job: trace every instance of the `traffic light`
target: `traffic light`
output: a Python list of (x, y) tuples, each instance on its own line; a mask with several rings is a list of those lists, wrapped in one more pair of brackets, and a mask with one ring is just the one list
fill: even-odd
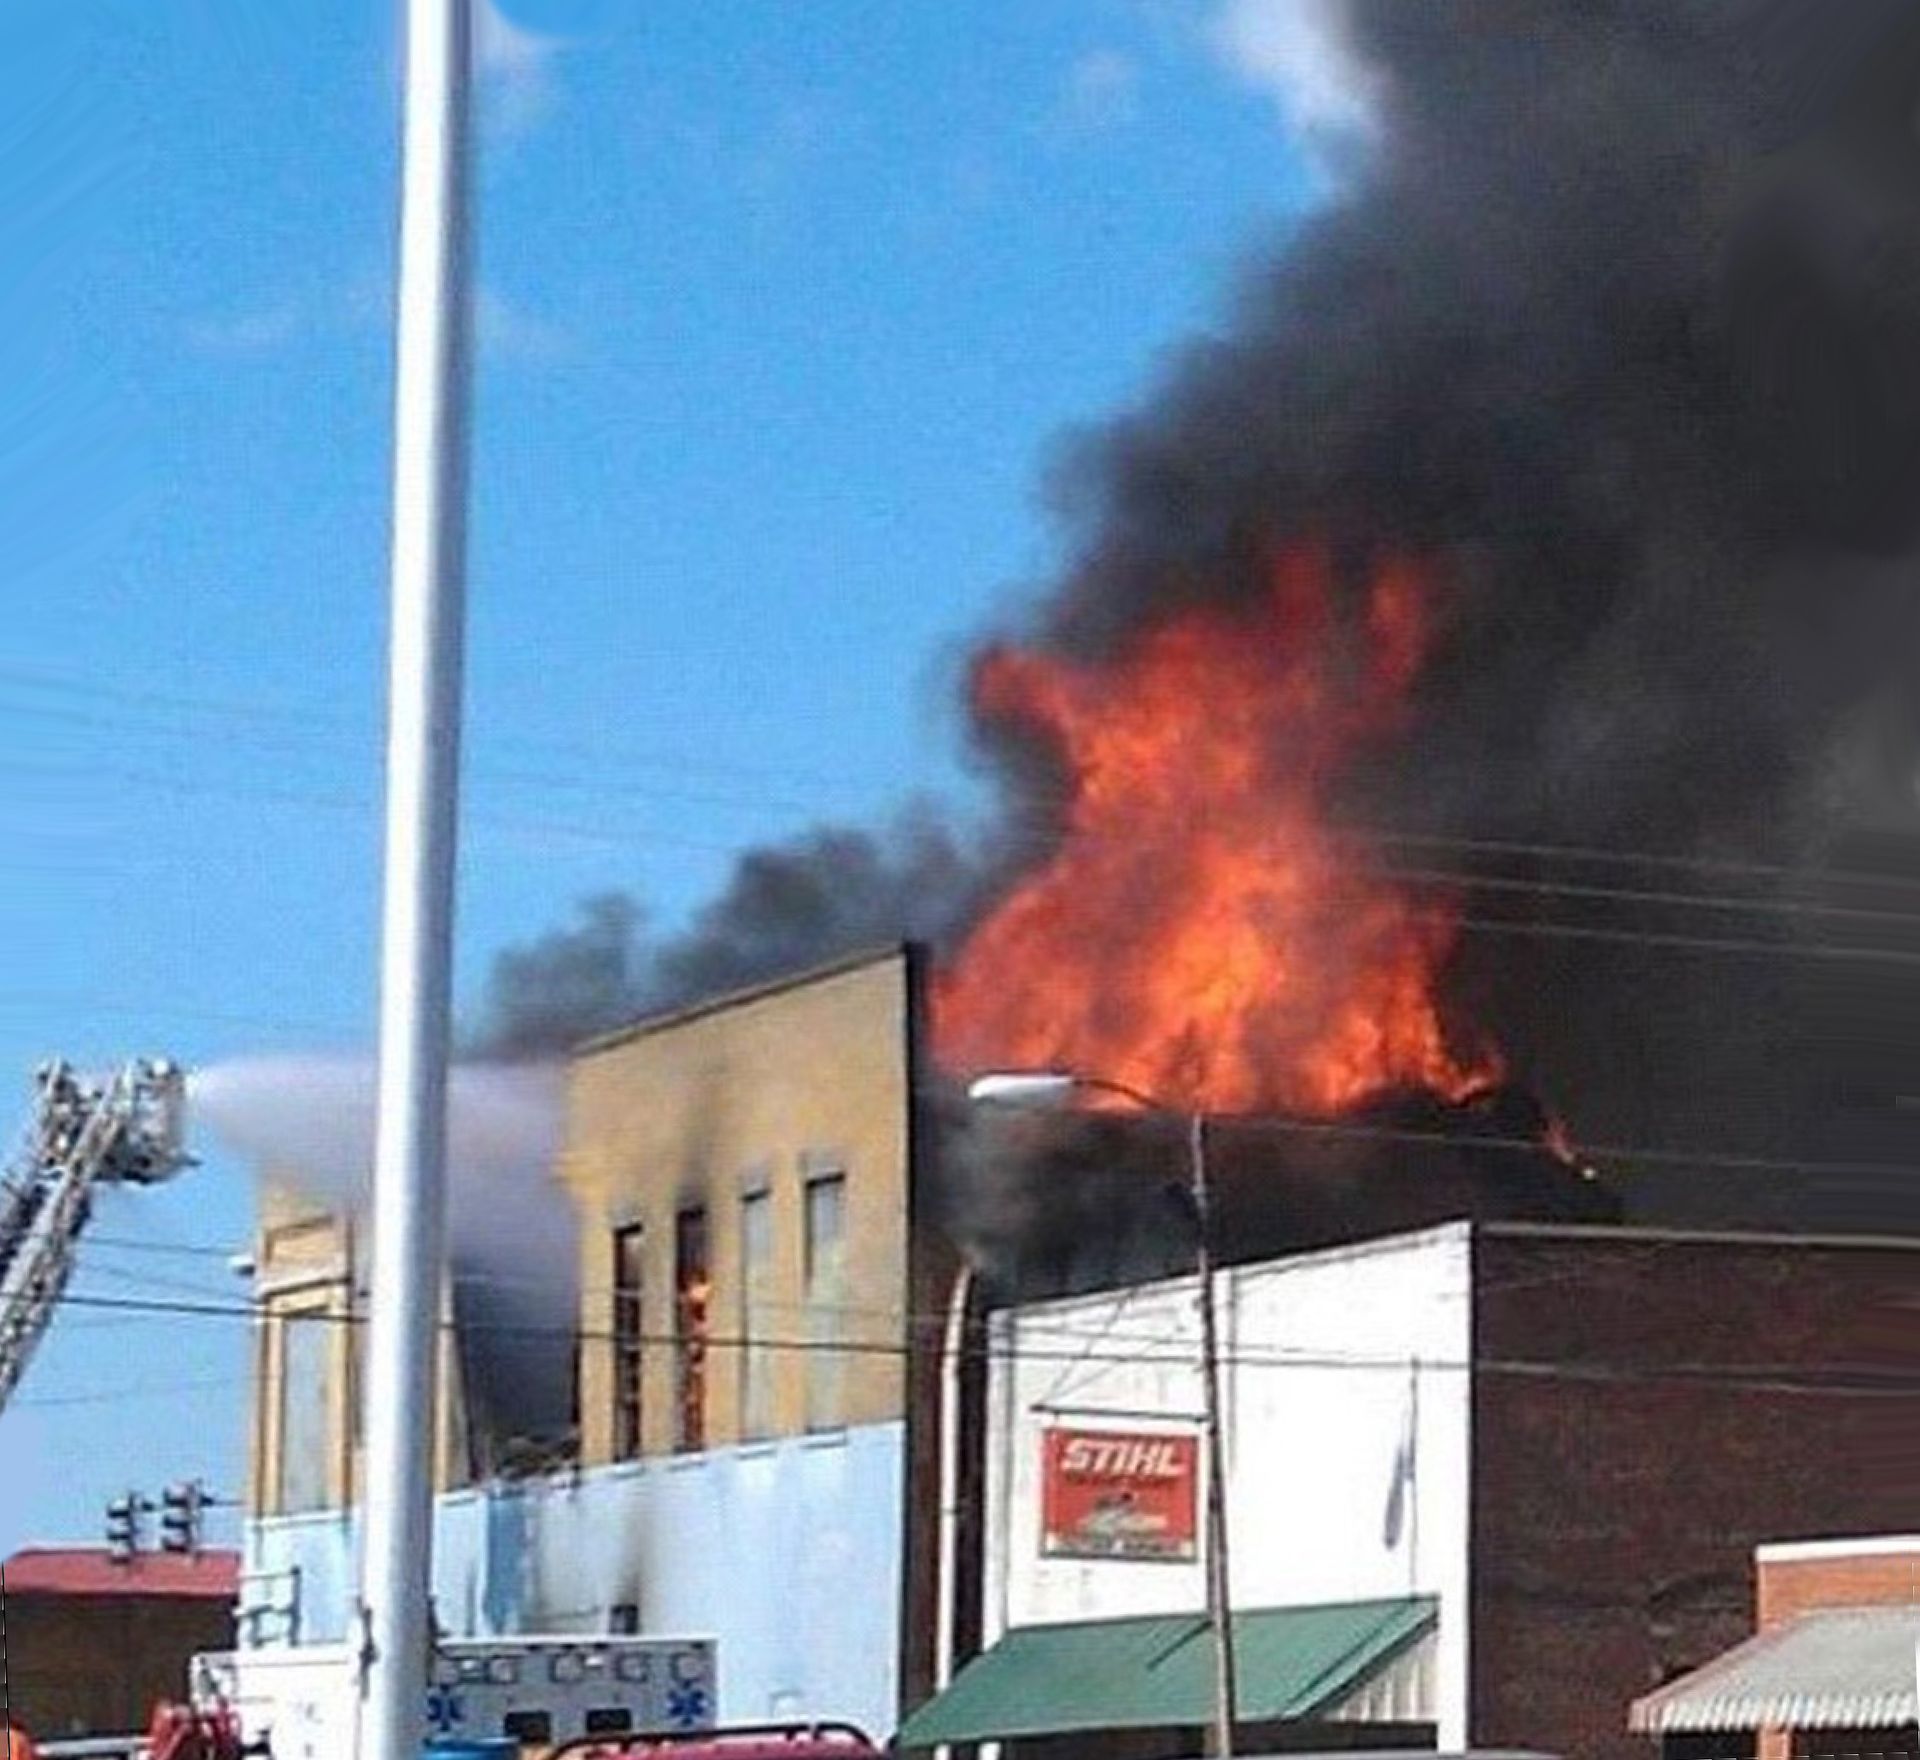
[(139, 1523), (144, 1501), (137, 1493), (128, 1493), (109, 1501), (106, 1510), (106, 1529), (109, 1552), (115, 1562), (130, 1563), (139, 1549)]
[(170, 1484), (162, 1493), (160, 1525), (162, 1550), (171, 1553), (194, 1554), (199, 1550), (202, 1513), (208, 1499), (202, 1485), (197, 1481)]

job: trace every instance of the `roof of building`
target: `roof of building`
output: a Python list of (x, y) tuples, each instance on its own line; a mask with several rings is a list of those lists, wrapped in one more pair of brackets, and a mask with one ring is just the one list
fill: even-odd
[[(1536, 1241), (1548, 1244), (1614, 1250), (1695, 1247), (1738, 1250), (1853, 1252), (1895, 1251), (1906, 1254), (1920, 1252), (1920, 1237), (1799, 1234), (1756, 1231), (1683, 1230), (1634, 1225), (1518, 1221), (1462, 1218), (1239, 1262), (1221, 1268), (1220, 1277), (1234, 1283), (1277, 1272), (1291, 1273), (1313, 1267), (1418, 1251), (1449, 1243), (1491, 1238)], [(1195, 1283), (1195, 1273), (1189, 1271), (1149, 1278), (1134, 1286), (1112, 1286), (1009, 1303), (1007, 1311), (1026, 1317), (1108, 1307), (1124, 1295), (1133, 1296), (1158, 1289), (1177, 1290)]]
[(1483, 1236), (1593, 1242), (1613, 1246), (1697, 1246), (1736, 1249), (1778, 1250), (1782, 1247), (1854, 1251), (1894, 1251), (1910, 1254), (1920, 1250), (1920, 1237), (1881, 1233), (1807, 1232), (1766, 1229), (1703, 1229), (1634, 1224), (1606, 1224), (1488, 1219), (1470, 1224), (1475, 1233)]
[(788, 992), (890, 961), (911, 958), (913, 943), (896, 942), (863, 948), (831, 960), (781, 974), (755, 984), (720, 991), (652, 1013), (588, 1037), (573, 1047), (573, 1055), (585, 1057), (733, 1008), (755, 1004)]
[(3, 1565), (8, 1594), (38, 1593), (101, 1598), (131, 1596), (218, 1600), (236, 1599), (239, 1585), (240, 1554), (230, 1550), (205, 1550), (195, 1554), (141, 1553), (121, 1563), (104, 1547), (30, 1547), (14, 1553)]
[(1766, 1729), (1853, 1729), (1898, 1727), (1914, 1722), (1916, 1715), (1915, 1643), (1920, 1642), (1920, 1606), (1889, 1606), (1814, 1610), (1757, 1635), (1691, 1673), (1634, 1702), (1628, 1727), (1642, 1734), (1727, 1732)]
[(1787, 1564), (1904, 1557), (1920, 1554), (1920, 1535), (1891, 1535), (1764, 1543), (1755, 1548), (1756, 1561), (1763, 1564)]

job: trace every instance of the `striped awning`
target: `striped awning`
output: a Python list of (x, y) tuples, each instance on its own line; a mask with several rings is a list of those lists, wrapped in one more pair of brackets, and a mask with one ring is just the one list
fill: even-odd
[(1916, 1646), (1920, 1644), (1920, 1606), (1829, 1609), (1806, 1613), (1747, 1640), (1703, 1667), (1634, 1702), (1628, 1724), (1634, 1732), (1655, 1735), (1774, 1729), (1857, 1729), (1894, 1727), (1914, 1723), (1920, 1696), (1916, 1691)]
[[(1015, 1628), (964, 1667), (944, 1693), (920, 1707), (899, 1730), (895, 1744), (902, 1749), (957, 1745), (1088, 1731), (1202, 1726), (1211, 1714), (1214, 1682), (1211, 1628), (1202, 1616), (1178, 1613)], [(1235, 1610), (1232, 1624), (1237, 1655), (1236, 1706), (1240, 1722), (1272, 1723), (1353, 1713), (1367, 1683), (1387, 1670), (1437, 1625), (1438, 1606), (1431, 1596), (1366, 1602)]]

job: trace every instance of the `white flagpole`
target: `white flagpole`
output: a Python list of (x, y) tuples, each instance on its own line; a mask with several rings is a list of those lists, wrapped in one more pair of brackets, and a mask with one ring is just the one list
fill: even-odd
[(470, 0), (405, 0), (405, 100), (392, 493), (390, 690), (378, 1121), (372, 1207), (375, 1258), (368, 1349), (366, 1483), (360, 1595), (362, 1692), (358, 1730), (360, 1760), (415, 1760), (422, 1738), (428, 1669), (437, 1351), (443, 1254), (446, 1116), (463, 634), (470, 306), (467, 221), (468, 98), (471, 51)]

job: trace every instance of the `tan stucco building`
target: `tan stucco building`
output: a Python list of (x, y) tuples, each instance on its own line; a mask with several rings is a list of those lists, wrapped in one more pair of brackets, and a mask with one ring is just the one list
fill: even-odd
[[(931, 1680), (941, 1319), (958, 1258), (931, 1219), (923, 961), (915, 948), (896, 945), (636, 1024), (579, 1048), (566, 1068), (557, 1191), (532, 1183), (513, 1200), (567, 1205), (578, 1247), (570, 1436), (550, 1438), (547, 1455), (507, 1452), (473, 1391), (499, 1381), (498, 1335), (466, 1321), (467, 1266), (451, 1265), (438, 1443), (435, 1614), (448, 1632), (631, 1631), (715, 1639), (724, 1718), (855, 1717), (883, 1736)], [(263, 1205), (255, 1276), (260, 1310), (245, 1642), (329, 1642), (351, 1629), (353, 1521), (342, 1518), (358, 1483), (359, 1325), (371, 1259), (363, 1231), (278, 1186)]]
[[(341, 1509), (355, 1500), (360, 1481), (362, 1449), (360, 1382), (364, 1357), (364, 1297), (371, 1271), (369, 1242), (353, 1220), (320, 1210), (286, 1181), (269, 1181), (263, 1186), (254, 1267), (256, 1309), (248, 1503), (250, 1513), (262, 1516), (294, 1516)], [(443, 1490), (467, 1482), (469, 1457), (457, 1341), (450, 1330), (442, 1341), (436, 1474)]]
[(908, 958), (888, 953), (642, 1024), (584, 1047), (572, 1066), (563, 1177), (579, 1209), (581, 1248), (581, 1459), (587, 1465), (896, 1420), (905, 1414), (912, 1275), (914, 982)]

